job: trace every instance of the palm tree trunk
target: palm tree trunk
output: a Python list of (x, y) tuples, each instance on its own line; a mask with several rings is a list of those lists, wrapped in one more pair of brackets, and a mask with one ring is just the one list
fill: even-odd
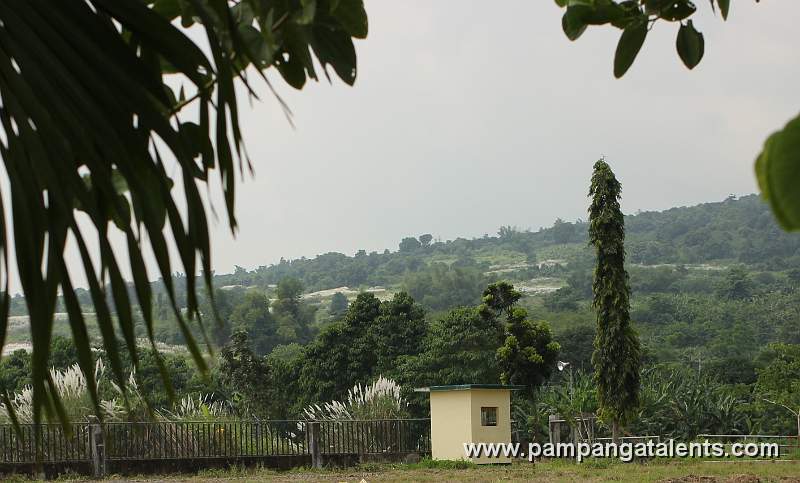
[(618, 445), (620, 441), (620, 427), (619, 420), (615, 419), (612, 422), (612, 441), (613, 443)]

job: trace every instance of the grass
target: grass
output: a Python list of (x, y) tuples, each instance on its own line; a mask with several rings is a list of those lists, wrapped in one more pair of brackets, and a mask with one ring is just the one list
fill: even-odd
[(598, 482), (610, 481), (623, 482), (708, 483), (800, 482), (800, 461), (744, 461), (656, 460), (648, 462), (623, 463), (615, 460), (590, 460), (580, 465), (572, 461), (554, 460), (533, 464), (522, 462), (511, 465), (483, 466), (461, 461), (437, 461), (425, 460), (412, 464), (366, 464), (353, 468), (316, 470), (305, 468), (283, 471), (265, 469), (237, 467), (225, 470), (212, 470), (200, 471), (197, 475), (141, 476), (131, 478), (113, 477), (108, 480), (119, 483), (131, 481), (143, 482), (158, 481), (207, 483), (233, 480), (247, 482), (291, 482), (308, 481), (359, 482), (363, 481), (430, 482), (454, 481), (465, 482), (513, 481), (552, 482), (571, 482), (575, 481)]

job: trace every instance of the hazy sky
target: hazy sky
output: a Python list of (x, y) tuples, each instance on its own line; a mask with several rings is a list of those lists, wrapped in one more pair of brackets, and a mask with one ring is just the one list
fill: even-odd
[(239, 185), (237, 201), (240, 230), (234, 241), (224, 219), (214, 225), (214, 267), (219, 272), (230, 272), (235, 264), (251, 268), (276, 262), (280, 258), (312, 257), (323, 252), (395, 249), (401, 237), (429, 233), (444, 239), (494, 233), (501, 224), (535, 229), (551, 225), (555, 218), (586, 218), (588, 180), (594, 160), (604, 154), (622, 183), (624, 211), (653, 210), (719, 200), (731, 193), (744, 194), (757, 191), (751, 165), (765, 137), (800, 110), (800, 64), (798, 60), (800, 1), (735, 2), (728, 23), (712, 16), (706, 0), (697, 2), (701, 12), (694, 21), (706, 38), (705, 60), (692, 72), (685, 69), (674, 51), (677, 24), (659, 23), (633, 66), (622, 81), (612, 78), (612, 61), (618, 30), (594, 28), (572, 43), (561, 33), (560, 12), (552, 0), (485, 2), (461, 0), (367, 1), (370, 29), (368, 40), (357, 42), (359, 77), (353, 89), (338, 81), (308, 84), (303, 91), (295, 91), (279, 81), (274, 82), (294, 113), (294, 131), (261, 84), (264, 101), (241, 109), (244, 135), (257, 174)]

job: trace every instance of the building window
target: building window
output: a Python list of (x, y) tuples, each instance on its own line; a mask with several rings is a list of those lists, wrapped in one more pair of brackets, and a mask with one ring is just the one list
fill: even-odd
[(497, 426), (497, 417), (498, 407), (481, 407), (481, 426)]

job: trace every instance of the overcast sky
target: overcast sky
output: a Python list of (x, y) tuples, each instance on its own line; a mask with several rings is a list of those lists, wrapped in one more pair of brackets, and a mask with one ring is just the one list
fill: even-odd
[(674, 50), (677, 25), (661, 23), (652, 31), (635, 64), (622, 81), (612, 78), (612, 59), (619, 32), (613, 29), (590, 29), (577, 42), (570, 42), (560, 30), (561, 11), (549, 0), (486, 2), (451, 0), (391, 2), (367, 0), (370, 29), (368, 40), (357, 42), (359, 77), (353, 89), (338, 81), (315, 83), (298, 92), (277, 81), (282, 95), (293, 111), (296, 129), (292, 129), (265, 90), (264, 101), (242, 111), (245, 138), (257, 173), (238, 187), (239, 234), (233, 240), (223, 220), (214, 227), (214, 265), (218, 272), (229, 272), (235, 264), (252, 268), (279, 260), (336, 251), (395, 249), (401, 237), (429, 233), (445, 239), (495, 233), (502, 224), (534, 229), (551, 225), (555, 218), (585, 218), (588, 180), (593, 162), (604, 154), (623, 184), (623, 207), (627, 213), (721, 200), (730, 193), (745, 194), (757, 191), (751, 165), (766, 136), (798, 112), (800, 71), (796, 48), (800, 43), (800, 2), (736, 2), (727, 23), (711, 15), (705, 1), (694, 23), (706, 36), (706, 57), (694, 71), (685, 70)]

